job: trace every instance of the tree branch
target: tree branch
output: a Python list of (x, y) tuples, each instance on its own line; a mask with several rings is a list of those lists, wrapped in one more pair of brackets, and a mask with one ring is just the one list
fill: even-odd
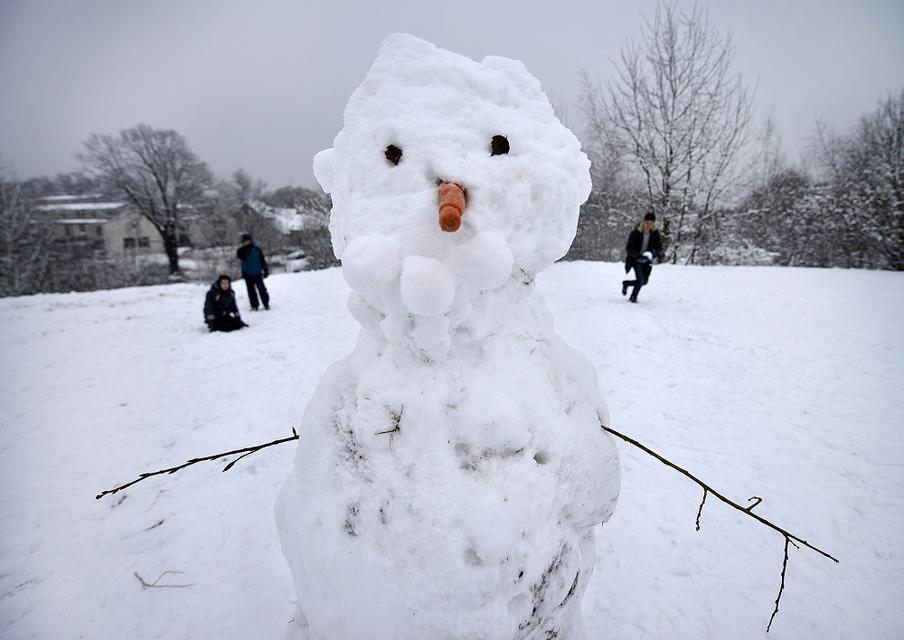
[(836, 562), (840, 562), (828, 553), (812, 545), (799, 537), (794, 535), (752, 512), (752, 507), (746, 508), (725, 497), (720, 493), (686, 470), (641, 444), (637, 441), (602, 424), (603, 429), (638, 448), (689, 478), (703, 489), (727, 504), (787, 537)]
[(699, 506), (696, 519), (696, 531), (700, 531), (701, 527), (700, 524), (700, 520), (702, 515), (702, 511), (708, 494), (708, 490), (704, 489), (703, 497)]
[(788, 550), (790, 540), (786, 535), (784, 546), (784, 556), (781, 573), (781, 582), (779, 591), (775, 603), (775, 607), (769, 620), (766, 630), (768, 634), (775, 616), (778, 612), (780, 599), (784, 589), (786, 572), (789, 557)]
[(697, 530), (700, 530), (699, 521), (705, 499), (709, 492), (723, 502), (781, 534), (785, 540), (785, 553), (781, 575), (781, 585), (776, 601), (776, 605), (767, 627), (767, 633), (771, 626), (772, 620), (778, 611), (778, 605), (783, 591), (788, 559), (788, 543), (793, 544), (797, 547), (795, 541), (838, 563), (838, 559), (804, 540), (754, 513), (753, 510), (763, 499), (755, 496), (748, 501), (756, 501), (746, 508), (726, 497), (686, 470), (633, 439), (610, 428), (600, 422), (602, 429), (609, 433), (636, 447), (687, 477), (704, 490), (704, 496), (697, 514)]
[(168, 574), (182, 574), (182, 571), (168, 571), (163, 572), (154, 582), (150, 583), (146, 582), (137, 572), (134, 572), (134, 576), (140, 581), (143, 590), (150, 588), (184, 588), (194, 586), (195, 583), (181, 584), (158, 584), (163, 577)]
[(152, 472), (147, 472), (140, 474), (138, 478), (132, 481), (109, 490), (104, 491), (95, 496), (97, 500), (107, 495), (111, 495), (153, 476), (165, 474), (171, 474), (191, 465), (204, 461), (211, 461), (239, 453), (245, 454), (230, 463), (223, 469), (223, 472), (228, 471), (239, 460), (262, 449), (298, 439), (299, 437), (295, 429), (293, 427), (293, 436), (275, 440), (269, 443), (247, 447), (226, 452), (191, 459), (180, 465), (173, 467)]

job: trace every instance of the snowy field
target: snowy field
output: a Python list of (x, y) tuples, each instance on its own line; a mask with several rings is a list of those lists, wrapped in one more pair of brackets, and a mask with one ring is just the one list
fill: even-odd
[[(598, 564), (583, 604), (591, 640), (653, 638), (904, 638), (904, 398), (904, 321), (904, 274), (812, 269), (657, 267), (639, 305), (625, 304), (618, 287), (624, 273), (618, 264), (564, 263), (538, 278), (562, 336), (595, 363), (614, 428), (633, 436), (743, 504), (754, 494), (765, 499), (756, 512), (841, 559), (838, 565), (809, 550), (792, 548), (781, 609), (768, 636), (764, 633), (778, 591), (783, 553), (783, 537), (709, 497), (696, 533), (699, 487), (621, 441), (622, 494), (614, 517), (598, 531)], [(282, 638), (295, 604), (292, 581), (277, 540), (272, 508), (278, 489), (290, 469), (294, 443), (258, 452), (222, 474), (223, 463), (201, 463), (173, 475), (149, 479), (119, 494), (95, 501), (97, 492), (194, 457), (290, 436), (324, 368), (352, 350), (358, 327), (344, 306), (348, 290), (337, 269), (270, 277), (272, 312), (245, 315), (252, 328), (235, 334), (208, 334), (200, 321), (205, 286), (177, 285), (0, 300), (0, 510), (0, 638), (234, 639)], [(249, 306), (240, 285), (240, 309)]]

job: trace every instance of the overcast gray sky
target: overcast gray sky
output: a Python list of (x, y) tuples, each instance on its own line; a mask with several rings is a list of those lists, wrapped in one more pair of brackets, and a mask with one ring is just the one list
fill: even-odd
[[(628, 38), (638, 36), (642, 11), (651, 15), (656, 1), (560, 0), (545, 2), (474, 0), (431, 2), (425, 0), (228, 2), (221, 0), (0, 0), (0, 158), (23, 178), (78, 168), (73, 156), (91, 132), (113, 132), (140, 122), (181, 131), (197, 153), (223, 176), (241, 166), (273, 187), (289, 184), (312, 186), (311, 157), (330, 144), (341, 125), (342, 108), (368, 69), (380, 41), (391, 32), (406, 31), (473, 58), (493, 54), (522, 59), (558, 106), (564, 106), (569, 126), (579, 129), (577, 70), (583, 66), (604, 81), (613, 74), (611, 62)], [(757, 82), (757, 114), (774, 111), (790, 158), (799, 156), (818, 116), (843, 131), (884, 94), (904, 88), (904, 3), (900, 0), (724, 0), (701, 3), (715, 29), (734, 34), (737, 68), (751, 84)]]

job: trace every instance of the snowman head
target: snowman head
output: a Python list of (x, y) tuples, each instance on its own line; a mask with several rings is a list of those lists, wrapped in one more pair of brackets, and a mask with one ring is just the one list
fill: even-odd
[(386, 37), (364, 81), (352, 95), (344, 113), (344, 126), (331, 148), (317, 154), (314, 163), (315, 176), (334, 201), (330, 226), (335, 254), (345, 262), (346, 249), (359, 238), (367, 253), (388, 252), (389, 260), (414, 255), (440, 260), (454, 274), (469, 272), (469, 261), (480, 261), (484, 252), (502, 252), (510, 273), (536, 273), (566, 253), (575, 234), (579, 208), (590, 192), (589, 163), (574, 135), (558, 121), (540, 85), (520, 61), (488, 56), (479, 63), (406, 34)]

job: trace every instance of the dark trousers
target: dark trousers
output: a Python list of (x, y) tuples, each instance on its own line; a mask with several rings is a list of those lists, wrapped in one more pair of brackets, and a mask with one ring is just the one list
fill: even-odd
[(633, 268), (635, 275), (635, 279), (624, 281), (626, 286), (633, 286), (633, 289), (630, 298), (636, 300), (641, 287), (647, 284), (652, 270), (652, 264), (645, 261), (635, 261)]
[(247, 325), (238, 317), (226, 315), (228, 316), (222, 316), (213, 321), (209, 326), (210, 331), (215, 331), (228, 332), (241, 329)]
[(258, 294), (258, 290), (260, 293), (260, 298), (265, 308), (269, 308), (269, 294), (264, 283), (264, 279), (262, 275), (252, 276), (245, 275), (244, 278), (246, 284), (248, 295), (252, 309), (258, 309), (259, 305)]

